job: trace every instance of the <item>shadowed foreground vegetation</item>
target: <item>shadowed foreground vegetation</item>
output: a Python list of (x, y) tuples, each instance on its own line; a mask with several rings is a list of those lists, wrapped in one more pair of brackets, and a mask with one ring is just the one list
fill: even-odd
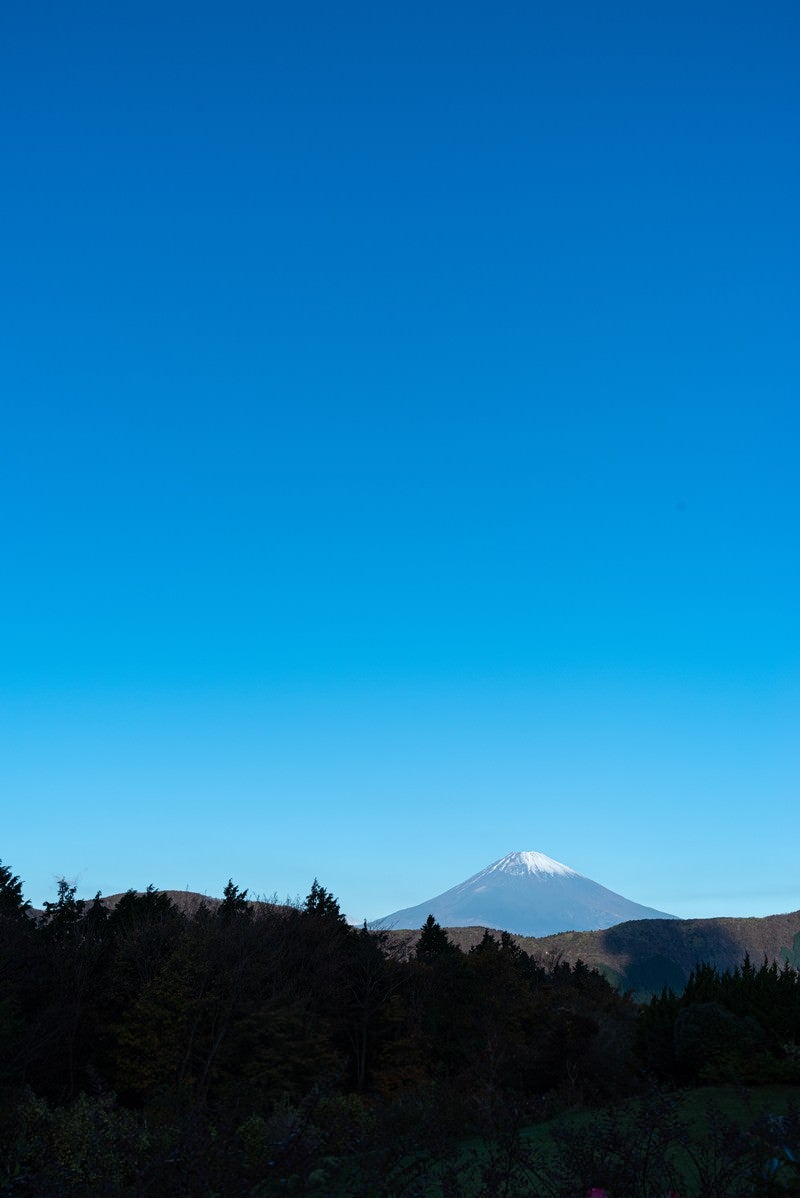
[[(141, 1195), (266, 1198), (277, 1194), (465, 1198), (583, 1195), (590, 1186), (607, 1188), (612, 1198), (641, 1198), (673, 1189), (704, 1196), (783, 1192), (800, 1184), (789, 1154), (798, 1149), (798, 1124), (785, 1095), (800, 1079), (800, 981), (793, 967), (743, 965), (732, 972), (698, 967), (681, 996), (667, 991), (642, 1008), (581, 962), (535, 961), (507, 935), (486, 936), (466, 954), (457, 949), (431, 917), (409, 958), (392, 950), (387, 935), (349, 927), (334, 897), (316, 882), (302, 906), (252, 905), (231, 881), (220, 904), (183, 913), (163, 891), (128, 892), (111, 909), (99, 899), (84, 904), (65, 881), (39, 920), (32, 917), (18, 879), (0, 865), (0, 1195), (126, 1198)], [(764, 1110), (707, 1113), (705, 1097), (696, 1108), (667, 1091), (713, 1084), (771, 1086)]]

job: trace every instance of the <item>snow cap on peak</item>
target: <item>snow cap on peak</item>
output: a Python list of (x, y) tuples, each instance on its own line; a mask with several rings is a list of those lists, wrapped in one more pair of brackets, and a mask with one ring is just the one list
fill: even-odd
[(569, 867), (539, 852), (533, 851), (519, 851), (510, 853), (495, 864), (493, 868), (512, 875), (523, 875), (527, 873), (573, 876), (581, 876)]

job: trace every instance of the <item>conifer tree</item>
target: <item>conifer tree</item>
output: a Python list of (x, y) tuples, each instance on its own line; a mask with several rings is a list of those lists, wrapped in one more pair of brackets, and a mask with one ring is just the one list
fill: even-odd
[(223, 892), (223, 899), (217, 912), (218, 918), (224, 923), (230, 923), (239, 918), (250, 918), (253, 910), (247, 900), (248, 889), (240, 890), (230, 878)]
[(26, 917), (31, 908), (30, 901), (23, 899), (22, 883), (18, 876), (12, 874), (10, 868), (6, 866), (0, 860), (0, 915), (14, 918)]
[(344, 924), (346, 924), (346, 918), (340, 909), (339, 903), (332, 893), (318, 883), (315, 877), (310, 892), (306, 898), (303, 907), (304, 913)]
[(451, 954), (460, 950), (451, 942), (445, 930), (441, 927), (431, 913), (422, 928), (416, 948), (416, 956), (418, 960), (429, 961), (438, 957)]

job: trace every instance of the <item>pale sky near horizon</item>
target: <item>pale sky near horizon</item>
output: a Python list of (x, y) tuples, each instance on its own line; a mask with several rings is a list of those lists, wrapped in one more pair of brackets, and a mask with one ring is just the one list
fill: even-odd
[(0, 853), (38, 906), (64, 874), (86, 895), (154, 885), (219, 894), (229, 876), (255, 894), (304, 895), (316, 875), (355, 921), (422, 902), (513, 850), (539, 850), (633, 900), (681, 915), (760, 915), (800, 908), (797, 850), (800, 704), (798, 434), (800, 11), (791, 3), (349, 5), (14, 3), (0, 14), (3, 133), (0, 451)]

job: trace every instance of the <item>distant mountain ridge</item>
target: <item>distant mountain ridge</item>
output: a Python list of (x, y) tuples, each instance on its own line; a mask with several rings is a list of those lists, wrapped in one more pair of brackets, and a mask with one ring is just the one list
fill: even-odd
[[(754, 964), (760, 965), (763, 960), (800, 969), (800, 910), (763, 917), (724, 917), (680, 920), (675, 918), (637, 919), (600, 930), (570, 931), (540, 937), (513, 935), (525, 952), (546, 964), (561, 960), (574, 964), (578, 958), (599, 971), (623, 991), (630, 990), (637, 1000), (646, 1000), (667, 985), (679, 993), (697, 963), (709, 963), (722, 970), (736, 968), (747, 953)], [(170, 890), (162, 892), (191, 918), (202, 904), (215, 912), (222, 900), (194, 892)], [(466, 953), (481, 941), (488, 925), (445, 926), (450, 939)], [(391, 949), (403, 955), (413, 952), (422, 921), (413, 929), (388, 931)], [(255, 899), (248, 904), (254, 909), (289, 910), (274, 897), (270, 900)], [(113, 908), (123, 895), (119, 893), (101, 898), (103, 904)], [(31, 911), (33, 918), (42, 917), (42, 911)]]
[[(800, 915), (799, 911), (762, 917), (725, 917), (677, 920), (636, 920), (601, 930), (577, 932), (571, 931), (539, 938), (515, 936), (515, 940), (528, 954), (544, 963), (563, 960), (573, 964), (579, 958), (591, 968), (596, 968), (621, 990), (631, 990), (636, 999), (645, 1000), (667, 986), (677, 992), (681, 992), (691, 972), (698, 963), (708, 963), (722, 970), (731, 970), (742, 964), (746, 953), (757, 967), (764, 961), (800, 969)], [(447, 929), (449, 938), (466, 952), (479, 943), (486, 931), (483, 927)], [(398, 932), (392, 934), (399, 948), (412, 951), (418, 933)]]
[(371, 927), (419, 929), (431, 913), (442, 926), (450, 928), (480, 926), (504, 930), (520, 935), (539, 937), (570, 930), (582, 931), (606, 928), (629, 920), (648, 919), (674, 920), (675, 916), (634, 902), (604, 887), (567, 866), (537, 851), (515, 851), (494, 862), (465, 881), (424, 902), (392, 913), (372, 923)]

